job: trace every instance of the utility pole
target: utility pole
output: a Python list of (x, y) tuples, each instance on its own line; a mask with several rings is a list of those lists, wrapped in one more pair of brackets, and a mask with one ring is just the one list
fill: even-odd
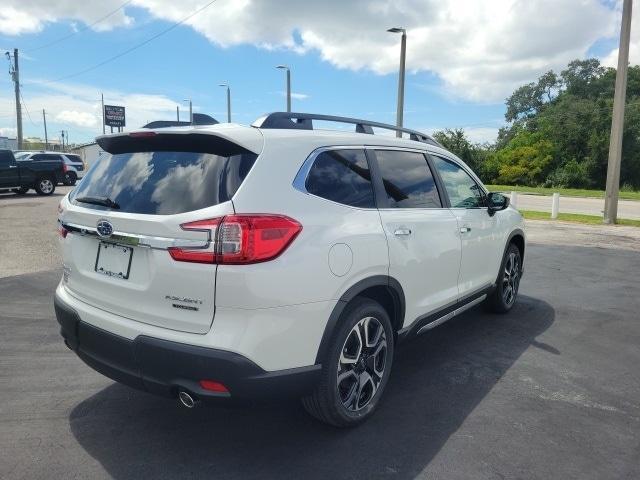
[[(399, 68), (398, 93), (397, 98), (397, 119), (396, 124), (398, 128), (403, 128), (403, 115), (404, 97), (405, 75), (406, 51), (406, 41), (407, 37), (405, 28), (395, 27), (387, 30), (388, 32), (395, 33), (402, 33), (401, 40), (400, 65)], [(402, 138), (402, 132), (398, 130), (395, 137)]]
[(177, 122), (180, 122), (180, 117), (179, 106), (176, 106)]
[[(23, 139), (22, 120), (20, 87), (19, 72), (19, 59), (18, 50), (16, 47), (13, 54), (13, 64), (10, 72), (14, 85), (15, 94), (16, 112), (17, 137), (18, 149), (23, 149)], [(11, 55), (7, 51), (7, 55), (10, 59)]]
[(101, 94), (102, 116), (102, 131), (103, 135), (106, 133), (105, 128), (105, 115), (104, 100), (104, 96), (105, 95)]
[(45, 109), (42, 110), (44, 127), (45, 141), (45, 150), (48, 150), (48, 138), (47, 131), (46, 114)]
[(64, 153), (65, 137), (65, 131), (63, 130), (61, 130), (61, 140), (62, 138), (61, 145), (61, 151), (63, 151)]
[(617, 220), (617, 215), (619, 191), (621, 160), (626, 96), (628, 61), (629, 53), (632, 7), (632, 0), (624, 0), (623, 7), (617, 70), (615, 89), (611, 131), (607, 172), (604, 217), (604, 224), (615, 224)]
[(231, 124), (231, 100), (230, 87), (227, 83), (223, 83), (218, 85), (221, 87), (225, 87), (226, 88), (227, 112), (227, 122)]
[(286, 65), (279, 65), (275, 68), (286, 70), (286, 98), (287, 112), (291, 113), (291, 75), (290, 68)]

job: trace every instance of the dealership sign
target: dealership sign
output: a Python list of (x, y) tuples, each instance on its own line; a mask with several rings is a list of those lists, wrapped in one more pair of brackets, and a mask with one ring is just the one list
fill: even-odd
[(104, 105), (104, 122), (106, 126), (115, 127), (125, 127), (125, 107), (121, 106)]

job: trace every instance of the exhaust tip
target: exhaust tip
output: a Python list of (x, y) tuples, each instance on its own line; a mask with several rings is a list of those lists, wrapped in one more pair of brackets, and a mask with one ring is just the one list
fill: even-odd
[(190, 394), (185, 391), (180, 391), (178, 394), (178, 399), (181, 405), (185, 407), (190, 409), (195, 407), (196, 403), (196, 401)]

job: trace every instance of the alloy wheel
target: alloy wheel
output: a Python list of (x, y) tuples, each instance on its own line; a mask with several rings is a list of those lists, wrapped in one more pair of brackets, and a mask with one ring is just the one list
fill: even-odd
[(53, 190), (54, 186), (52, 181), (48, 179), (44, 179), (39, 182), (40, 189), (41, 191), (46, 194), (51, 193)]
[(346, 409), (354, 412), (361, 410), (369, 404), (375, 395), (383, 378), (387, 362), (387, 345), (386, 334), (383, 326), (379, 320), (373, 317), (365, 317), (358, 322), (348, 334), (341, 351), (337, 372), (337, 387), (340, 400)]
[(505, 267), (503, 279), (502, 292), (504, 302), (507, 306), (511, 306), (514, 302), (516, 298), (519, 286), (520, 278), (520, 263), (519, 256), (513, 251), (509, 253), (509, 254), (505, 263)]

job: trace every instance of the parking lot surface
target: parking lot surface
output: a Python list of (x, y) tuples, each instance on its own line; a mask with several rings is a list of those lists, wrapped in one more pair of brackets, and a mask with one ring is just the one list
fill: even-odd
[(63, 345), (53, 313), (52, 294), (60, 276), (55, 231), (55, 208), (60, 198), (0, 197), (0, 329), (0, 479), (99, 478), (306, 478), (404, 478), (491, 479), (495, 478), (560, 479), (640, 479), (640, 290), (637, 279), (640, 263), (633, 231), (619, 241), (582, 227), (563, 229), (562, 225), (532, 224), (520, 300), (509, 315), (495, 317), (475, 308), (400, 348), (381, 407), (371, 421), (353, 430), (338, 430), (318, 423), (306, 415), (297, 402), (252, 408), (179, 408), (176, 401), (154, 397), (117, 384), (90, 369)]

